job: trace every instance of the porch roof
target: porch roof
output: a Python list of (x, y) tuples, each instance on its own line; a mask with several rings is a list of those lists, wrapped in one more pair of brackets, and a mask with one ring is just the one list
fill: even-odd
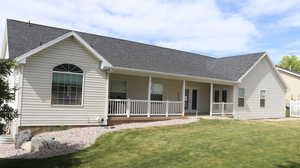
[[(116, 67), (120, 67), (144, 70), (185, 75), (195, 76), (225, 80), (236, 81), (241, 77), (265, 54), (264, 52), (227, 57), (220, 58), (216, 58), (193, 53), (166, 48), (119, 39), (92, 34), (74, 31), (111, 64)], [(15, 58), (32, 50), (73, 30), (70, 30), (29, 23), (13, 20), (7, 20), (7, 33), (10, 58)]]

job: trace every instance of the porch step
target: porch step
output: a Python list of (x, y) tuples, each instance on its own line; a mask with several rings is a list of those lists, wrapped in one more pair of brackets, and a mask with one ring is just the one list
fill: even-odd
[(0, 144), (13, 144), (14, 142), (13, 137), (8, 135), (1, 135), (0, 138)]

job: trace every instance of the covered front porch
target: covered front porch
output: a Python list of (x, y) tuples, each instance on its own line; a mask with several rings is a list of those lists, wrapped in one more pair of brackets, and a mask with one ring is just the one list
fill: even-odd
[(192, 115), (233, 115), (234, 110), (233, 95), (234, 87), (230, 85), (219, 84), (205, 81), (202, 82), (198, 81), (180, 80), (169, 78), (165, 78), (154, 76), (131, 75), (111, 73), (109, 76), (109, 94), (108, 117), (166, 117)]

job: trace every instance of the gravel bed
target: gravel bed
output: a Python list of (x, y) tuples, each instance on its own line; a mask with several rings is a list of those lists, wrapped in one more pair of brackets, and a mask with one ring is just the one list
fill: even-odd
[(0, 158), (45, 158), (62, 155), (79, 151), (95, 143), (96, 139), (100, 136), (106, 133), (121, 130), (133, 128), (143, 128), (147, 127), (160, 126), (177, 125), (191, 123), (196, 121), (199, 119), (191, 117), (187, 119), (178, 119), (162, 121), (149, 122), (137, 123), (133, 123), (117, 125), (110, 127), (92, 127), (74, 128), (66, 130), (60, 131), (50, 132), (46, 132), (38, 135), (41, 136), (45, 136), (54, 137), (56, 141), (55, 146), (55, 150), (47, 151), (41, 151), (33, 153), (25, 153), (21, 150), (15, 150), (14, 145), (12, 144), (0, 144)]

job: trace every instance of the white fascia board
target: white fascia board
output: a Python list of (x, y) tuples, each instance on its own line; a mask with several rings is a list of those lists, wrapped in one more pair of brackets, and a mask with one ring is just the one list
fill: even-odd
[(72, 31), (73, 32), (69, 32), (57, 38), (42, 45), (16, 58), (16, 61), (19, 63), (26, 63), (26, 58), (27, 58), (49, 47), (61, 41), (73, 36), (76, 40), (95, 56), (97, 58), (101, 61), (103, 62), (103, 68), (106, 67), (111, 67), (112, 65), (102, 56), (96, 51), (83, 39), (76, 33)]
[(202, 80), (209, 81), (215, 83), (221, 83), (231, 85), (239, 84), (240, 82), (237, 81), (225, 80), (213, 78), (201, 77), (189, 75), (178, 74), (172, 73), (161, 72), (148, 70), (144, 70), (131, 68), (127, 68), (114, 66), (113, 68), (112, 66), (112, 72), (114, 72), (114, 70), (124, 71), (137, 72), (150, 74), (154, 75), (158, 75), (174, 77), (178, 79), (179, 80), (184, 79), (195, 80)]
[(8, 57), (8, 48), (7, 33), (7, 24), (5, 24), (4, 34), (2, 44), (1, 53), (1, 57), (0, 58), (4, 59), (4, 57), (5, 59), (7, 55)]

